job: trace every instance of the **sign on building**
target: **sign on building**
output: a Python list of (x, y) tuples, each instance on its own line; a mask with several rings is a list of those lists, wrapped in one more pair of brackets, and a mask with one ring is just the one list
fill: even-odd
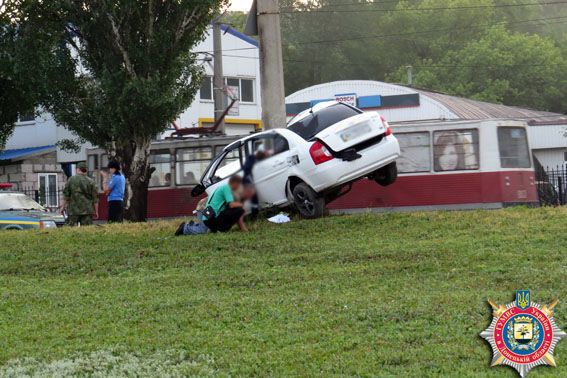
[(337, 102), (341, 102), (352, 106), (357, 106), (357, 96), (354, 92), (349, 94), (337, 94), (335, 95), (335, 99)]

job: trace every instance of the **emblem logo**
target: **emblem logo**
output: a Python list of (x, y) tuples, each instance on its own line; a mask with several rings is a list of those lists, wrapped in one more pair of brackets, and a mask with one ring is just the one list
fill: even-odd
[(491, 325), (484, 331), (479, 334), (490, 343), (493, 351), (493, 359), (490, 366), (503, 365), (508, 365), (516, 369), (522, 378), (526, 376), (531, 369), (539, 365), (547, 365), (556, 366), (553, 351), (560, 339), (567, 336), (567, 334), (558, 328), (555, 323), (552, 310), (559, 301), (555, 300), (550, 305), (541, 305), (531, 301), (531, 295), (529, 290), (517, 290), (516, 295), (516, 301), (505, 305), (498, 305), (492, 301), (488, 300), (493, 310), (493, 319)]

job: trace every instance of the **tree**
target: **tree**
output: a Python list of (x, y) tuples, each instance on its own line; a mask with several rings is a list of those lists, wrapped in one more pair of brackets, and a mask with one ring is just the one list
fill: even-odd
[[(495, 26), (481, 39), (469, 43), (460, 50), (446, 52), (445, 56), (437, 61), (426, 59), (416, 63), (414, 81), (416, 86), (438, 90), (451, 94), (486, 101), (559, 112), (567, 112), (567, 63), (560, 49), (553, 40), (536, 35), (509, 32), (502, 26)], [(405, 69), (401, 67), (390, 79), (399, 81), (404, 75)]]
[[(145, 0), (117, 0), (113, 1), (91, 0), (76, 1), (60, 0), (24, 0), (23, 9), (24, 49), (36, 49), (49, 57), (41, 59), (42, 76), (41, 101), (46, 110), (53, 114), (56, 121), (95, 145), (107, 147), (122, 164), (132, 197), (127, 214), (128, 220), (145, 221), (147, 213), (147, 189), (152, 170), (149, 164), (150, 143), (154, 136), (164, 131), (169, 123), (191, 104), (200, 86), (202, 71), (191, 49), (204, 38), (204, 33), (215, 15), (226, 5), (227, 0), (187, 0), (167, 1)], [(43, 42), (37, 47), (38, 37)]]
[(18, 63), (19, 59), (19, 51), (16, 47), (18, 34), (17, 24), (14, 22), (16, 9), (0, 1), (0, 150), (4, 147), (7, 140), (13, 132), (14, 125), (20, 114), (29, 113), (33, 112), (36, 97), (29, 80), (26, 80), (25, 67), (21, 67)]

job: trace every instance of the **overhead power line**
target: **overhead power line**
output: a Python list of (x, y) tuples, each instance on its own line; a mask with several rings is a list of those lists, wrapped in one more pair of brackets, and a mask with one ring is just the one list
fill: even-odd
[(477, 26), (470, 26), (459, 28), (451, 28), (437, 29), (423, 30), (404, 33), (399, 33), (376, 35), (370, 35), (346, 38), (325, 40), (296, 42), (296, 44), (302, 45), (305, 44), (332, 43), (338, 43), (350, 41), (369, 39), (390, 38), (424, 34), (440, 32), (452, 32), (462, 30), (480, 29), (488, 26), (505, 25), (517, 24), (533, 22), (567, 19), (567, 16), (560, 16), (562, 17), (547, 18), (543, 18), (517, 21), (513, 22), (503, 21), (491, 24), (481, 24)]
[[(450, 32), (462, 30), (481, 29), (487, 27), (501, 25), (510, 25), (537, 22), (546, 22), (545, 25), (547, 25), (566, 22), (567, 16), (559, 16), (561, 17), (543, 18), (531, 19), (515, 21), (515, 22), (504, 21), (488, 24), (483, 24), (476, 26), (470, 26), (459, 28), (448, 28), (438, 29), (420, 30), (404, 33), (382, 34), (381, 35), (375, 34), (344, 38), (339, 39), (325, 40), (301, 41), (293, 43), (300, 45), (326, 43), (338, 43), (357, 40), (387, 38), (391, 38), (395, 39), (401, 37), (440, 32)], [(258, 47), (248, 47), (246, 48), (242, 48), (224, 49), (223, 52), (253, 50), (258, 50)], [(196, 54), (208, 54), (212, 53), (212, 50), (206, 50), (202, 51), (195, 51)]]
[[(330, 9), (333, 5), (326, 6), (323, 8), (307, 9), (283, 8), (279, 13), (286, 14), (298, 14), (303, 15), (321, 13), (349, 13), (372, 12), (411, 12), (434, 11), (457, 10), (488, 9), (518, 7), (543, 6), (567, 4), (567, 1), (557, 1), (553, 2), (524, 3), (512, 4), (504, 4), (482, 5), (448, 7), (411, 8), (401, 8), (379, 9)], [(354, 6), (359, 5), (364, 7), (370, 4), (382, 4), (380, 3), (369, 3), (365, 4), (351, 4)]]

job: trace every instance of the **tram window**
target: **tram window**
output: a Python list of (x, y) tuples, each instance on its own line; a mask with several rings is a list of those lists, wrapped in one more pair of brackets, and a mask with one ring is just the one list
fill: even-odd
[(199, 148), (185, 148), (176, 150), (176, 185), (193, 185), (197, 184), (212, 158), (212, 147), (201, 147)]
[(417, 132), (413, 133), (396, 133), (396, 137), (400, 145), (401, 155), (397, 162), (398, 171), (401, 173), (426, 172), (431, 171), (431, 161), (430, 152), (431, 148), (430, 143), (430, 136), (429, 132)]
[(171, 185), (171, 156), (169, 153), (161, 152), (157, 152), (150, 155), (150, 166), (155, 169), (151, 176), (149, 186), (152, 187), (167, 187)]
[(435, 171), (473, 170), (479, 169), (478, 148), (478, 130), (473, 129), (467, 130), (459, 130), (437, 131), (433, 134), (434, 144), (434, 165)]
[(513, 127), (498, 127), (498, 139), (500, 155), (501, 165), (502, 168), (527, 168), (531, 167), (529, 152), (527, 141), (526, 132), (525, 128)]

